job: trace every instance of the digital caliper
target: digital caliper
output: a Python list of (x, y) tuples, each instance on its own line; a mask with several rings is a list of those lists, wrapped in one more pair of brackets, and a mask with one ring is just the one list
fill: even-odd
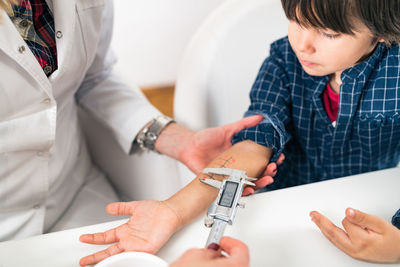
[(252, 181), (258, 180), (247, 176), (246, 171), (226, 168), (207, 168), (203, 170), (203, 174), (212, 174), (224, 176), (229, 176), (228, 178), (222, 181), (207, 178), (205, 179), (200, 179), (200, 181), (216, 188), (219, 190), (218, 196), (208, 209), (205, 221), (205, 226), (212, 227), (205, 247), (207, 247), (211, 244), (218, 244), (223, 235), (225, 228), (227, 224), (232, 225), (238, 207), (244, 208), (245, 204), (239, 202), (245, 185), (256, 186)]

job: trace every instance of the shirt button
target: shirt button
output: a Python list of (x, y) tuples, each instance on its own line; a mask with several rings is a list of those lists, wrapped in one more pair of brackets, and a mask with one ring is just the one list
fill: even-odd
[(46, 65), (43, 69), (46, 75), (48, 75), (52, 72), (53, 68), (49, 65)]
[(37, 210), (40, 209), (40, 205), (35, 205), (33, 208)]
[(26, 51), (26, 49), (24, 45), (23, 45), (19, 47), (18, 48), (18, 52), (22, 54)]
[(27, 20), (22, 20), (19, 24), (20, 27), (25, 28), (29, 26), (27, 25), (29, 25)]
[(57, 31), (56, 33), (56, 37), (59, 39), (63, 37), (63, 35), (61, 31)]
[(42, 102), (46, 104), (50, 103), (51, 101), (51, 99), (49, 98), (45, 98)]

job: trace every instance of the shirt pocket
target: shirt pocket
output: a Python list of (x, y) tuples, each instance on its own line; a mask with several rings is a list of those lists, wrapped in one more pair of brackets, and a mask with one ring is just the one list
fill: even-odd
[(396, 162), (400, 153), (400, 114), (397, 113), (393, 115), (378, 114), (373, 117), (356, 118), (354, 125), (355, 125), (353, 132), (353, 141), (361, 148), (362, 156), (368, 156), (367, 158), (375, 161), (384, 160), (388, 163), (391, 161)]
[(105, 0), (81, 0), (77, 2), (78, 10), (84, 10), (92, 8), (95, 8), (100, 6), (104, 6), (105, 4)]
[(96, 55), (97, 47), (100, 40), (103, 21), (104, 13), (106, 6), (105, 0), (77, 0), (77, 10), (79, 21), (80, 26), (82, 33), (85, 50), (86, 51), (88, 67), (91, 65)]

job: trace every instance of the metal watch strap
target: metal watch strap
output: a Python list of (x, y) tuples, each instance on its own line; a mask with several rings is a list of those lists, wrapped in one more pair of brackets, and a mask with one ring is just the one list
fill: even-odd
[(175, 121), (167, 116), (161, 115), (151, 121), (150, 125), (149, 125), (142, 130), (138, 135), (136, 140), (142, 150), (150, 150), (155, 151), (155, 143), (158, 137), (164, 128), (169, 124)]

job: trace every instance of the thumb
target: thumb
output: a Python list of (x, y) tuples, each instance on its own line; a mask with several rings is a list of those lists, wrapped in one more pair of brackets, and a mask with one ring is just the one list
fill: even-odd
[(368, 229), (378, 233), (381, 233), (384, 228), (385, 222), (382, 218), (368, 214), (352, 208), (347, 208), (346, 211), (346, 218), (352, 223)]
[(136, 206), (136, 202), (132, 201), (133, 202), (117, 202), (111, 203), (106, 206), (106, 212), (111, 215), (132, 215), (134, 210)]
[(242, 242), (236, 239), (228, 237), (223, 237), (220, 241), (220, 243), (221, 249), (228, 253), (230, 255), (230, 259), (234, 262), (239, 266), (248, 266), (249, 262), (249, 252), (248, 248), (245, 243)]
[(235, 122), (224, 126), (225, 127), (229, 129), (230, 135), (233, 135), (238, 132), (246, 128), (250, 128), (255, 126), (263, 120), (263, 116), (261, 115), (256, 115), (252, 116), (246, 117)]

